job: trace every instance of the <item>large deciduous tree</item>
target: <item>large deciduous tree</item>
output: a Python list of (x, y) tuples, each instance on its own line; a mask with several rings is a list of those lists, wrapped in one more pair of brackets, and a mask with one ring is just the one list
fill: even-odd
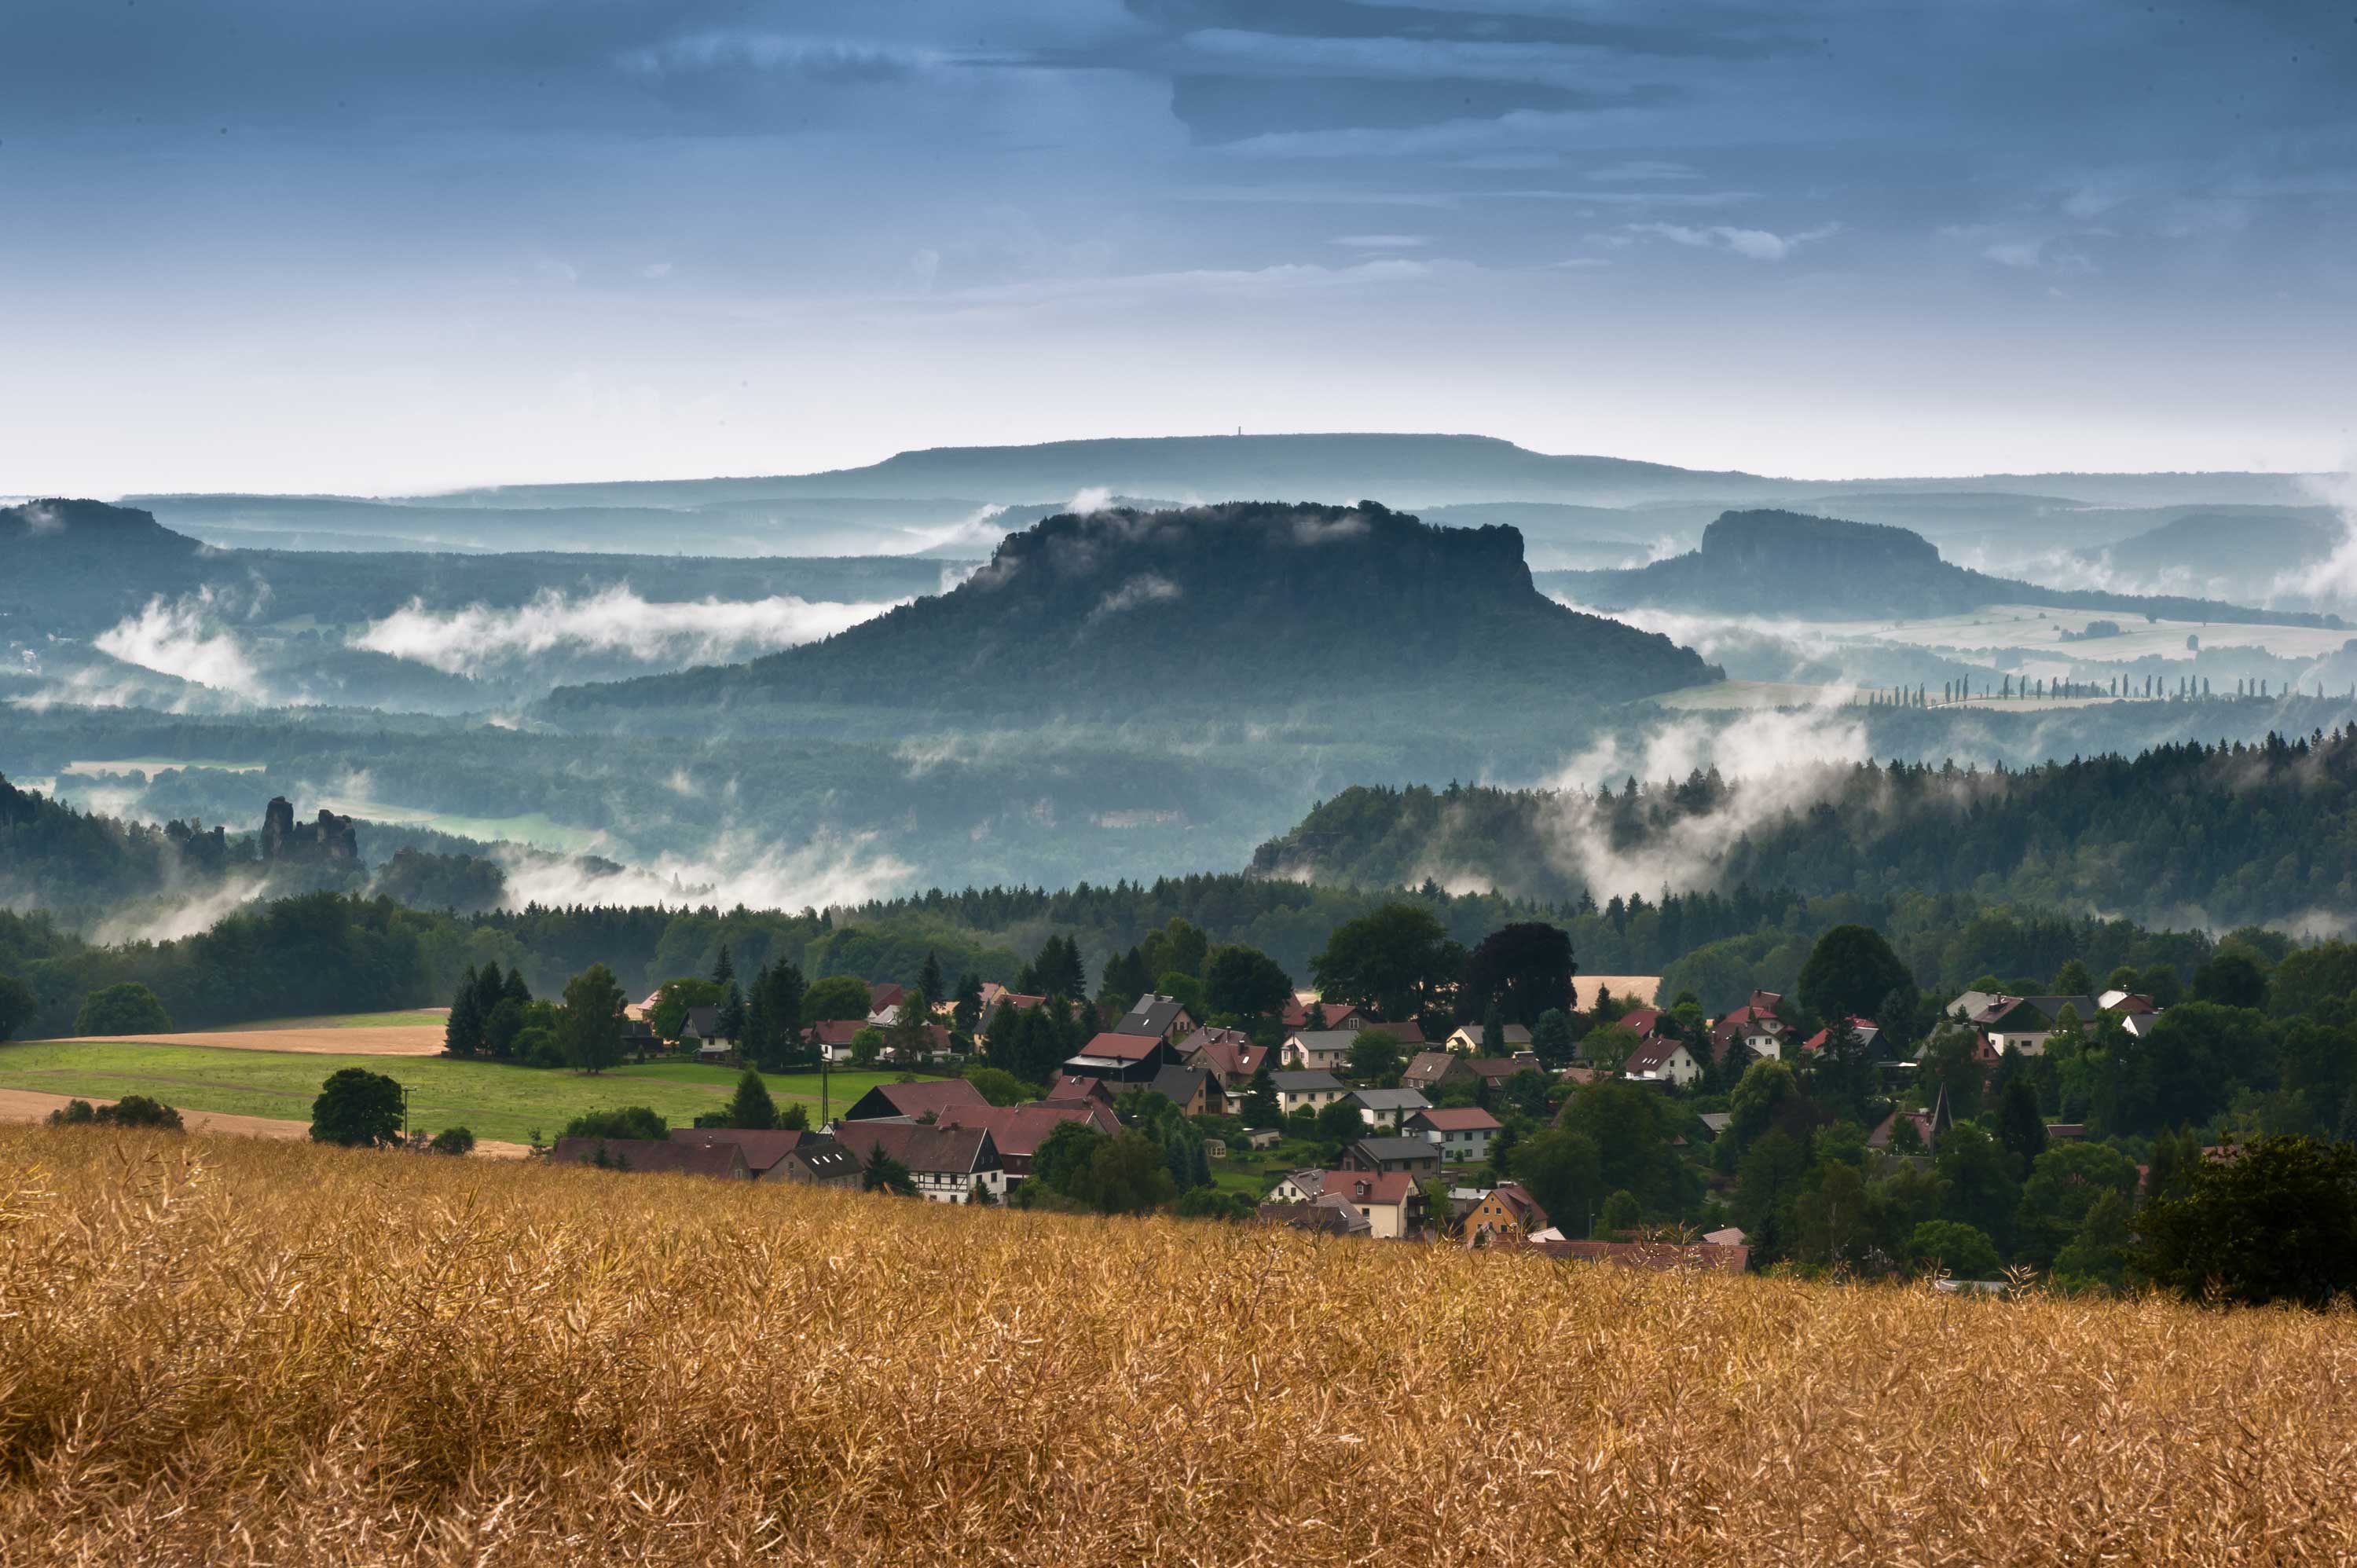
[(1498, 929), (1477, 944), (1467, 956), (1458, 1002), (1460, 1017), (1480, 1017), (1494, 1004), (1509, 1022), (1531, 1028), (1549, 1010), (1567, 1010), (1573, 1006), (1572, 983), (1576, 967), (1570, 937), (1561, 928), (1544, 922), (1515, 922)]
[[(1896, 993), (1910, 1000), (1917, 993), (1913, 976), (1877, 930), (1860, 924), (1835, 926), (1820, 937), (1802, 967), (1796, 987), (1798, 1001), (1823, 1022), (1847, 1015), (1872, 1020)], [(1912, 1014), (1911, 999), (1904, 1010)]]
[(1324, 950), (1312, 959), (1312, 975), (1322, 998), (1375, 1009), (1383, 1017), (1405, 1019), (1416, 1015), (1455, 983), (1463, 967), (1464, 952), (1429, 911), (1415, 904), (1393, 903), (1335, 927)]
[(559, 1045), (565, 1062), (577, 1072), (597, 1073), (619, 1062), (626, 998), (611, 971), (599, 962), (576, 975), (565, 987), (558, 1022)]
[(356, 1068), (347, 1068), (329, 1075), (315, 1101), (309, 1134), (313, 1141), (350, 1147), (387, 1145), (400, 1142), (403, 1121), (403, 1091), (400, 1083), (388, 1076)]
[(1293, 993), (1292, 978), (1272, 959), (1254, 948), (1232, 943), (1212, 950), (1204, 965), (1203, 984), (1204, 1002), (1212, 1014), (1244, 1018), (1258, 1017), (1279, 1013)]

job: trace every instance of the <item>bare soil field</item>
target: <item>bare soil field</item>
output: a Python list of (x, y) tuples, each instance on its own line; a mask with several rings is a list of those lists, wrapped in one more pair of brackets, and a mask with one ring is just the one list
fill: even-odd
[[(309, 1125), (303, 1122), (182, 1109), (183, 1122), (189, 1132), (217, 1135), (308, 1141)], [(22, 1090), (0, 1089), (0, 1122), (46, 1122), (51, 1112), (63, 1109), (73, 1097)], [(475, 1152), (481, 1156), (499, 1158), (523, 1158), (531, 1153), (524, 1144), (479, 1140)], [(109, 1104), (112, 1101), (93, 1100), (92, 1104)]]
[[(438, 1056), (444, 1047), (444, 1026), (351, 1026), (288, 1025), (262, 1028), (103, 1036), (108, 1043), (192, 1046), (285, 1053), (398, 1057)], [(27, 1042), (57, 1045), (71, 1041)]]

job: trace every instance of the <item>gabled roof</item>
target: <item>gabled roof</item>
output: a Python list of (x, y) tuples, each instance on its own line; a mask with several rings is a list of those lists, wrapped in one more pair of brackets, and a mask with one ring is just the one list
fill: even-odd
[(1253, 1045), (1243, 1031), (1223, 1028), (1204, 1028), (1187, 1037), (1178, 1047), (1183, 1056), (1200, 1055), (1224, 1077), (1248, 1077), (1258, 1070), (1271, 1054), (1268, 1047)]
[(1381, 1173), (1339, 1170), (1327, 1172), (1322, 1195), (1340, 1197), (1363, 1207), (1398, 1206), (1406, 1202), (1417, 1192), (1415, 1173), (1405, 1171)]
[[(1862, 1041), (1870, 1043), (1878, 1038), (1879, 1026), (1872, 1020), (1852, 1016), (1847, 1021)], [(1818, 1031), (1803, 1043), (1803, 1049), (1812, 1051), (1822, 1050), (1830, 1037), (1831, 1031), (1829, 1026)]]
[(1204, 1090), (1204, 1085), (1217, 1081), (1207, 1069), (1166, 1065), (1157, 1071), (1148, 1087), (1183, 1107)]
[(1343, 1086), (1331, 1073), (1321, 1069), (1272, 1072), (1271, 1079), (1277, 1091), (1297, 1093), (1323, 1090), (1340, 1090)]
[(1422, 1092), (1411, 1088), (1389, 1089), (1361, 1088), (1351, 1090), (1346, 1098), (1356, 1101), (1365, 1110), (1383, 1112), (1412, 1112), (1428, 1109), (1431, 1103)]
[(1361, 1020), (1355, 1024), (1353, 1032), (1372, 1032), (1384, 1034), (1405, 1045), (1420, 1047), (1429, 1042), (1422, 1026), (1415, 1019), (1393, 1022), (1372, 1020)]
[[(986, 1105), (986, 1100), (970, 1081), (963, 1079), (935, 1079), (877, 1085), (851, 1108), (856, 1112), (859, 1104), (878, 1097), (891, 1108), (888, 1115), (914, 1118), (929, 1112), (938, 1113), (953, 1106)], [(872, 1110), (867, 1119), (878, 1119)]]
[(702, 1039), (715, 1038), (718, 1028), (719, 1009), (716, 1006), (706, 1005), (693, 1007), (688, 1010), (684, 1027), (687, 1033)]
[(702, 1146), (735, 1145), (742, 1154), (751, 1173), (757, 1176), (768, 1171), (780, 1159), (808, 1140), (822, 1139), (823, 1135), (802, 1130), (759, 1130), (709, 1128), (682, 1128), (670, 1131), (671, 1143)]
[(1289, 998), (1281, 1011), (1280, 1023), (1290, 1031), (1314, 1025), (1322, 1029), (1339, 1028), (1359, 1012), (1355, 1005), (1345, 1003), (1305, 1003), (1298, 995)]
[(742, 1179), (750, 1174), (743, 1154), (732, 1144), (708, 1145), (683, 1144), (665, 1140), (584, 1137), (558, 1138), (551, 1157), (555, 1164), (597, 1165), (601, 1153), (608, 1166), (639, 1173), (685, 1174), (726, 1179)]
[(1496, 1201), (1510, 1210), (1527, 1232), (1548, 1229), (1550, 1221), (1545, 1210), (1521, 1183), (1505, 1182), (1492, 1188), (1483, 1197)]
[(1323, 1030), (1319, 1031), (1296, 1031), (1287, 1036), (1287, 1044), (1298, 1042), (1305, 1050), (1315, 1053), (1347, 1053), (1355, 1038), (1355, 1032), (1348, 1030)]
[(1158, 1035), (1132, 1033), (1118, 1030), (1096, 1034), (1076, 1056), (1112, 1061), (1140, 1061), (1151, 1056), (1164, 1044)]
[(1418, 1112), (1407, 1118), (1407, 1124), (1441, 1132), (1497, 1132), (1502, 1124), (1490, 1112), (1478, 1107), (1450, 1108), (1435, 1107)]
[(1298, 1229), (1339, 1235), (1358, 1235), (1369, 1232), (1372, 1225), (1351, 1202), (1338, 1196), (1325, 1195), (1302, 1203), (1265, 1202), (1256, 1208), (1256, 1217), (1263, 1221), (1282, 1224)]
[(1654, 1031), (1662, 1015), (1661, 1010), (1649, 1006), (1632, 1007), (1616, 1021), (1618, 1026), (1628, 1029), (1641, 1039), (1650, 1036)]
[[(1532, 1040), (1531, 1031), (1527, 1026), (1517, 1024), (1506, 1024), (1501, 1026), (1501, 1033), (1504, 1043), (1510, 1047), (1528, 1047)], [(1463, 1036), (1478, 1043), (1483, 1036), (1484, 1026), (1480, 1021), (1461, 1025), (1450, 1036)]]
[(1173, 997), (1149, 993), (1140, 999), (1114, 1026), (1114, 1033), (1125, 1035), (1141, 1035), (1159, 1037), (1167, 1035), (1176, 1024), (1184, 1006)]
[(1465, 1069), (1478, 1077), (1501, 1082), (1524, 1070), (1538, 1070), (1533, 1063), (1507, 1058), (1461, 1058)]
[(818, 1044), (835, 1047), (848, 1046), (860, 1030), (873, 1026), (864, 1019), (825, 1020), (810, 1026), (808, 1032)]
[(1664, 1035), (1649, 1035), (1643, 1038), (1624, 1062), (1624, 1071), (1631, 1074), (1658, 1073), (1669, 1065), (1679, 1053), (1686, 1049), (1684, 1042), (1674, 1036)]
[(1110, 1107), (1114, 1098), (1113, 1091), (1101, 1079), (1060, 1073), (1043, 1098), (1049, 1103), (1087, 1102), (1102, 1104)]
[(1082, 1122), (1110, 1136), (1121, 1131), (1118, 1120), (1109, 1109), (1096, 1101), (1088, 1103), (958, 1106), (942, 1112), (937, 1126), (988, 1129), (999, 1154), (1005, 1158), (1029, 1158), (1050, 1133), (1066, 1122)]
[(888, 1007), (895, 1007), (905, 999), (907, 993), (904, 986), (896, 983), (885, 983), (870, 986), (870, 1015)]
[(865, 1165), (877, 1147), (914, 1173), (939, 1175), (967, 1175), (1000, 1168), (1001, 1161), (993, 1135), (987, 1128), (895, 1122), (866, 1121), (845, 1122), (838, 1128), (837, 1140)]
[(1430, 1161), (1438, 1158), (1437, 1148), (1428, 1139), (1412, 1136), (1383, 1136), (1359, 1139), (1352, 1146), (1351, 1152), (1380, 1164), (1400, 1161)]
[(784, 1163), (802, 1165), (819, 1179), (836, 1179), (857, 1173), (861, 1167), (859, 1159), (833, 1137), (822, 1134), (805, 1134), (802, 1143), (784, 1157)]
[(1437, 1083), (1466, 1059), (1446, 1050), (1419, 1051), (1403, 1070), (1403, 1080), (1423, 1083)]

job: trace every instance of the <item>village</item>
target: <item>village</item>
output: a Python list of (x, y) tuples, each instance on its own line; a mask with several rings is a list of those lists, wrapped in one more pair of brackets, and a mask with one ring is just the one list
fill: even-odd
[[(717, 987), (676, 982), (630, 1005), (625, 1035), (634, 1051), (748, 1069), (736, 1108), (650, 1137), (617, 1123), (576, 1130), (542, 1152), (556, 1164), (902, 1193), (935, 1203), (1176, 1213), (1292, 1227), (1344, 1238), (1517, 1250), (1635, 1268), (1745, 1271), (1761, 1260), (1738, 1214), (1781, 1230), (1772, 1256), (1795, 1253), (1794, 1208), (1749, 1201), (1754, 1171), (1727, 1154), (1793, 1127), (1871, 1178), (1932, 1181), (1964, 1100), (1983, 1122), (1966, 1133), (2018, 1153), (2017, 1185), (2044, 1151), (2085, 1140), (2086, 1127), (2033, 1109), (2055, 1094), (2048, 1047), (2058, 1034), (2143, 1039), (2164, 1015), (2151, 995), (2121, 985), (2028, 994), (1975, 988), (1935, 1006), (1894, 995), (1889, 1005), (1921, 1011), (1895, 1032), (1856, 1012), (1821, 1023), (1793, 998), (1765, 990), (1714, 1017), (1685, 994), (1663, 1005), (1657, 976), (1561, 977), (1560, 995), (1517, 998), (1534, 1023), (1508, 1023), (1494, 1000), (1478, 1022), (1452, 1022), (1445, 1009), (1387, 1019), (1372, 1007), (1288, 989), (1265, 1017), (1211, 1019), (1200, 997), (1146, 991), (1119, 1008), (966, 982), (955, 1004), (936, 1009), (920, 986), (856, 983), (866, 1012), (799, 1028), (799, 1052), (820, 1069), (896, 1073), (817, 1119), (773, 1112), (743, 1045), (743, 1002), (680, 1005)], [(1086, 1035), (1077, 1048), (1028, 1082), (1010, 1069), (1028, 1015), (1070, 1006)], [(1992, 1256), (1906, 1259), (1904, 1237), (1887, 1243), (1880, 1262), (1952, 1262), (1993, 1274)], [(1579, 1136), (1601, 1146), (1595, 1170), (1566, 1176), (1560, 1155)], [(1762, 1120), (1752, 1093), (1778, 1100)], [(2058, 979), (2085, 984), (2074, 964)]]

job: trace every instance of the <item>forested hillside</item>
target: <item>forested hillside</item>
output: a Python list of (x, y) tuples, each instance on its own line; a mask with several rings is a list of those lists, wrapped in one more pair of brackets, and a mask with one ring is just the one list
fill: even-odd
[(1905, 764), (1831, 765), (1745, 783), (1698, 772), (1683, 780), (1629, 780), (1594, 794), (1464, 787), (1347, 789), (1255, 853), (1254, 868), (1355, 886), (1402, 886), (1437, 876), (1452, 886), (1494, 886), (1539, 899), (1569, 900), (1712, 887), (1781, 887), (1806, 896), (1970, 895), (2069, 913), (2115, 910), (2153, 922), (2217, 926), (2318, 918), (2357, 905), (2357, 729), (2258, 744), (2160, 746), (2132, 759), (2108, 755), (2018, 770)]
[(1935, 617), (1989, 604), (2020, 604), (2103, 609), (2201, 621), (2340, 624), (2321, 617), (2257, 611), (2209, 599), (2140, 596), (2056, 587), (1994, 576), (1945, 562), (1932, 543), (1906, 529), (1778, 510), (1727, 511), (1706, 528), (1699, 550), (1631, 570), (1550, 573), (1547, 585), (1583, 603), (1609, 607), (1645, 606), (1784, 618), (1811, 614), (1835, 620)]
[(938, 709), (1124, 713), (1208, 708), (1243, 718), (1279, 702), (1359, 703), (1442, 718), (1477, 694), (1481, 710), (1510, 713), (1526, 700), (1580, 708), (1713, 681), (1719, 672), (1665, 638), (1563, 608), (1534, 590), (1515, 529), (1436, 529), (1370, 501), (1352, 508), (1248, 503), (1148, 513), (1126, 510), (1058, 515), (1005, 539), (987, 565), (952, 593), (918, 601), (827, 639), (743, 665), (560, 692), (547, 704), (557, 714), (798, 701)]

